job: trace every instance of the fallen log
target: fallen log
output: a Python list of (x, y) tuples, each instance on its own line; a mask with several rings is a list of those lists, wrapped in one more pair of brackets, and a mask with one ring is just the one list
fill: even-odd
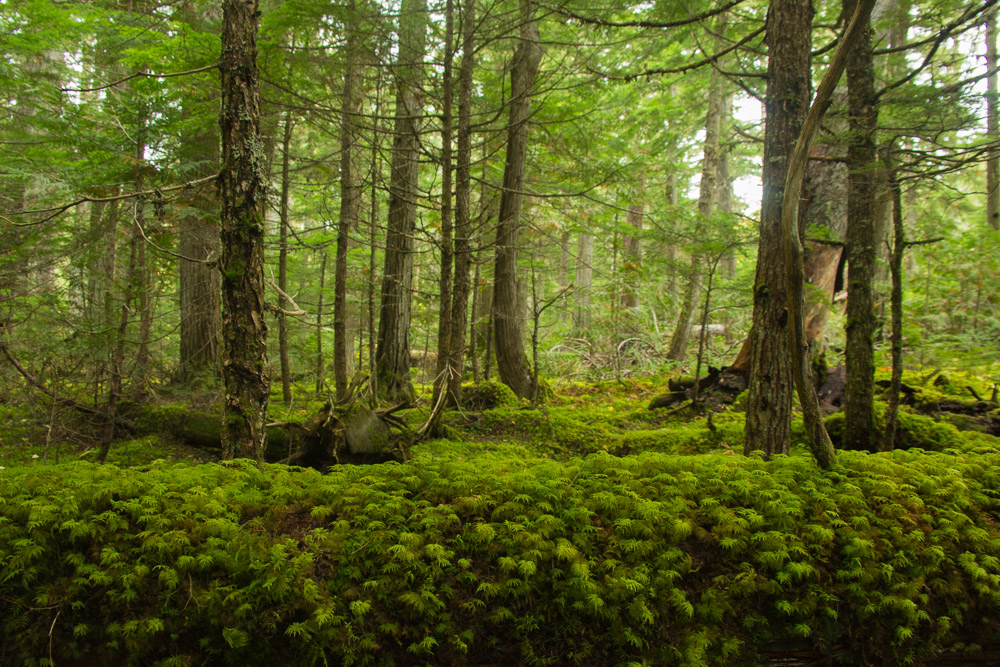
[[(267, 462), (281, 462), (323, 470), (337, 463), (376, 463), (391, 460), (404, 460), (411, 440), (410, 428), (395, 414), (411, 406), (402, 404), (385, 409), (372, 409), (361, 403), (353, 401), (347, 404), (328, 402), (311, 418), (303, 422), (274, 422), (266, 424), (267, 434), (264, 457)], [(147, 404), (123, 404), (122, 411), (135, 423), (137, 433), (158, 433), (190, 446), (221, 452), (222, 409), (199, 409), (181, 405)]]

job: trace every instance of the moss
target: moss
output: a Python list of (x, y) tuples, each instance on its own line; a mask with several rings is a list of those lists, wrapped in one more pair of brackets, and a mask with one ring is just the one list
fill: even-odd
[[(1000, 528), (997, 524), (1000, 453), (903, 452), (874, 456), (844, 451), (835, 471), (821, 472), (806, 455), (773, 459), (725, 455), (613, 457), (601, 454), (559, 462), (527, 456), (515, 446), (483, 446), (464, 462), (456, 443), (426, 442), (411, 463), (339, 468), (330, 475), (246, 462), (198, 466), (151, 463), (143, 472), (81, 463), (0, 474), (0, 629), (6, 662), (28, 665), (49, 654), (56, 663), (184, 664), (563, 664), (750, 665), (775, 648), (793, 646), (802, 660), (836, 663), (919, 664), (959, 642), (988, 642), (1000, 635)], [(58, 608), (59, 642), (49, 638)]]
[[(904, 450), (915, 448), (931, 451), (938, 451), (961, 446), (964, 441), (958, 429), (952, 424), (938, 422), (930, 417), (913, 413), (901, 407), (898, 414), (898, 428), (896, 449)], [(838, 412), (826, 417), (825, 424), (836, 447), (842, 444), (845, 419), (844, 412)], [(881, 443), (886, 407), (884, 403), (875, 402), (876, 421), (880, 430), (876, 440)]]
[(480, 411), (498, 408), (508, 408), (520, 406), (522, 402), (508, 386), (497, 380), (491, 380), (473, 384), (463, 384), (462, 389), (462, 403), (464, 408), (469, 410)]

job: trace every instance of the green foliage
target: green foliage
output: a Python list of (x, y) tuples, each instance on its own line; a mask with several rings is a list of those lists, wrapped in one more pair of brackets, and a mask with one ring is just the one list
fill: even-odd
[(837, 661), (897, 664), (926, 657), (959, 640), (995, 637), (1000, 625), (1000, 533), (994, 524), (1000, 457), (995, 448), (981, 452), (864, 454), (841, 452), (839, 469), (823, 474), (804, 456), (761, 458), (648, 454), (620, 459), (603, 454), (561, 462), (488, 455), (470, 462), (420, 455), (406, 465), (340, 467), (330, 475), (247, 462), (193, 467), (154, 463), (141, 472), (82, 463), (0, 474), (0, 610), (6, 664), (41, 664), (48, 660), (106, 659), (119, 664), (386, 664), (491, 662), (537, 664), (748, 664), (774, 641), (799, 640)]

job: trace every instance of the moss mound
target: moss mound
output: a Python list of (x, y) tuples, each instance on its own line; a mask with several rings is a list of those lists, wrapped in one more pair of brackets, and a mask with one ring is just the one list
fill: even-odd
[(492, 380), (473, 384), (466, 384), (462, 386), (462, 403), (464, 408), (469, 410), (480, 411), (498, 408), (509, 408), (519, 406), (521, 401), (508, 386), (497, 380)]
[(90, 661), (120, 664), (627, 664), (754, 664), (765, 653), (788, 642), (836, 664), (898, 664), (931, 656), (962, 640), (988, 641), (1000, 631), (999, 454), (896, 453), (874, 456), (845, 452), (837, 470), (822, 474), (804, 455), (771, 460), (722, 455), (613, 457), (603, 454), (565, 462), (485, 456), (469, 462), (423, 454), (408, 464), (342, 467), (330, 474), (243, 462), (193, 467), (157, 463), (142, 471), (80, 463), (0, 473), (0, 664)]

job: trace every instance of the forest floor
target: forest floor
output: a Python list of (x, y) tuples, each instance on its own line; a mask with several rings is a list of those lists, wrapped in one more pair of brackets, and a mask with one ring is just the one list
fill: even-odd
[[(333, 465), (327, 473), (241, 461), (202, 465), (217, 459), (217, 392), (162, 389), (146, 407), (131, 406), (136, 432), (113, 445), (104, 467), (65, 413), (18, 404), (0, 405), (0, 604), (0, 663), (53, 654), (71, 664), (94, 654), (114, 663), (126, 651), (135, 664), (281, 664), (366, 662), (448, 664), (787, 664), (994, 664), (1000, 633), (1000, 440), (991, 434), (1000, 419), (989, 382), (966, 374), (907, 373), (898, 452), (878, 454), (842, 451), (833, 470), (819, 471), (803, 445), (801, 419), (793, 421), (790, 457), (742, 456), (742, 399), (718, 412), (647, 406), (668, 388), (666, 377), (604, 382), (552, 383), (544, 405), (531, 406), (494, 381), (466, 389), (466, 408), (444, 413), (444, 437), (420, 440), (383, 465)], [(324, 407), (320, 399), (282, 407), (274, 395), (269, 420), (304, 423)], [(274, 427), (274, 459), (289, 455), (296, 445), (285, 429)], [(426, 400), (402, 414), (414, 433), (430, 416)], [(826, 420), (835, 441), (843, 414), (834, 412)]]
[[(653, 376), (596, 382), (555, 380), (546, 383), (546, 400), (536, 406), (520, 400), (496, 381), (466, 386), (464, 408), (444, 413), (442, 438), (423, 439), (399, 458), (448, 455), (473, 457), (479, 451), (502, 451), (513, 457), (538, 456), (557, 459), (580, 457), (600, 451), (620, 456), (650, 451), (672, 454), (733, 454), (743, 452), (743, 395), (712, 397), (698, 407), (685, 400), (665, 408), (649, 409), (650, 402), (667, 392), (669, 376)], [(955, 371), (946, 374), (934, 369), (905, 373), (899, 448), (941, 450), (970, 438), (985, 437), (999, 447), (1000, 421), (995, 386), (990, 380)], [(151, 412), (141, 412), (134, 432), (113, 443), (107, 462), (121, 466), (143, 465), (158, 460), (201, 463), (219, 460), (214, 421), (221, 412), (221, 393), (218, 389), (165, 387), (149, 398)], [(99, 448), (83, 434), (87, 424), (77, 423), (71, 410), (23, 401), (0, 406), (0, 467), (33, 466), (76, 460), (96, 460)], [(268, 422), (305, 422), (322, 409), (326, 399), (297, 387), (295, 395), (308, 397), (285, 407), (275, 386), (269, 409)], [(428, 418), (430, 387), (419, 385), (414, 408), (402, 414), (413, 431)], [(269, 460), (292, 453), (296, 440), (279, 430), (268, 429), (272, 442)], [(797, 415), (792, 424), (792, 453), (805, 453), (801, 420)], [(836, 407), (827, 405), (827, 424), (836, 445), (842, 421)], [(877, 412), (883, 412), (889, 370), (877, 373)]]

